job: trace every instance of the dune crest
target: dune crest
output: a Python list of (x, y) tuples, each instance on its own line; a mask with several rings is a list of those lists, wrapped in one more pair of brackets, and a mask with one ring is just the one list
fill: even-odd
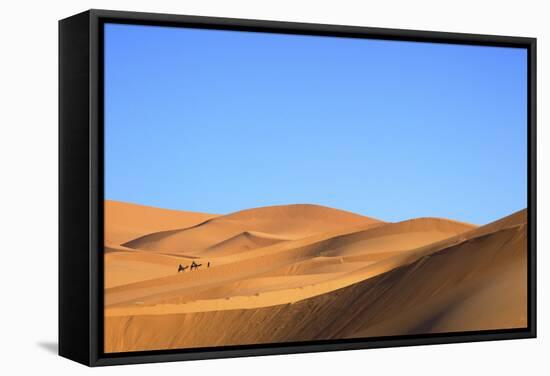
[(192, 226), (218, 216), (213, 214), (190, 212), (157, 208), (143, 205), (133, 204), (110, 200), (105, 200), (104, 207), (105, 229), (105, 242), (112, 245), (120, 245), (138, 237), (154, 232), (162, 231)]
[[(444, 332), (522, 327), (526, 325), (527, 218), (526, 209), (481, 227), (442, 218), (418, 218), (395, 223), (388, 223), (339, 210), (313, 205), (291, 205), (251, 209), (205, 219), (187, 227), (147, 232), (121, 245), (105, 248), (105, 348), (107, 352), (146, 350), (310, 340)], [(200, 264), (196, 270), (178, 273), (178, 265)]]

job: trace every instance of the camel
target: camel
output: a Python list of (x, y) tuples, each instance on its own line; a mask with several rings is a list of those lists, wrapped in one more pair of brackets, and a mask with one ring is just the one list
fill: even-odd
[(190, 267), (186, 265), (182, 266), (181, 263), (178, 268), (178, 274), (179, 272), (183, 272), (188, 268)]

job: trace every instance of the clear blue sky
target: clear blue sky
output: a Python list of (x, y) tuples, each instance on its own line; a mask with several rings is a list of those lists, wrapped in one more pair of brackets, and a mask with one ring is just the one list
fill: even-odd
[(105, 25), (105, 198), (167, 208), (216, 213), (227, 213), (251, 207), (297, 203), (317, 203), (391, 221), (423, 216), (436, 216), (483, 224), (526, 207), (527, 141), (527, 57), (525, 49), (338, 38), (111, 24)]

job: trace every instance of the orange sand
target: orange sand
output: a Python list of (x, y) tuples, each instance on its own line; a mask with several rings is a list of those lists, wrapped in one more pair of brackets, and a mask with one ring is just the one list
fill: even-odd
[[(352, 213), (314, 205), (293, 205), (258, 208), (221, 216), (207, 214), (173, 211), (108, 201), (106, 205), (105, 284), (105, 352), (115, 352), (364, 337), (526, 327), (527, 323), (527, 275), (526, 210), (481, 227), (445, 219), (421, 218), (395, 223), (387, 223)], [(202, 264), (197, 270), (178, 273), (178, 265)]]

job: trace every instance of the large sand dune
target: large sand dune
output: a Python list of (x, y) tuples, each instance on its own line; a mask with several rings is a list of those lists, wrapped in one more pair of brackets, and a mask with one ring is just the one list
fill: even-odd
[[(503, 219), (481, 227), (445, 219), (422, 218), (393, 223), (387, 223), (351, 213), (314, 205), (290, 205), (254, 209), (203, 219), (204, 214), (182, 213), (180, 226), (176, 214), (155, 224), (150, 232), (144, 231), (146, 220), (133, 219), (139, 226), (133, 231), (129, 225), (123, 234), (139, 234), (132, 240), (121, 237), (105, 246), (105, 351), (112, 352), (362, 337), (524, 327), (526, 323), (527, 266), (526, 211), (521, 211)], [(178, 273), (178, 266), (200, 263), (199, 269)]]
[(107, 244), (120, 245), (141, 236), (154, 232), (170, 230), (192, 226), (215, 217), (217, 215), (209, 214), (163, 209), (140, 205), (107, 200), (104, 206), (105, 230), (105, 241)]

